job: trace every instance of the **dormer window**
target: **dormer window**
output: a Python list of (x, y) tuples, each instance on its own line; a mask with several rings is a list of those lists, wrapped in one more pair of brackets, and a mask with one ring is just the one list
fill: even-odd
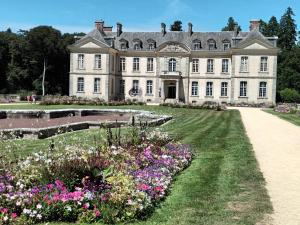
[(201, 43), (201, 41), (199, 40), (194, 40), (193, 43), (193, 50), (200, 50), (202, 48)]
[(225, 51), (229, 49), (230, 49), (230, 41), (228, 40), (224, 40), (223, 43), (223, 50)]
[(155, 47), (154, 43), (149, 43), (149, 50), (154, 50), (155, 48)]
[(134, 50), (140, 50), (140, 47), (138, 43), (135, 43), (134, 46)]
[(153, 39), (149, 39), (147, 40), (148, 44), (148, 50), (154, 50), (156, 48), (156, 44), (154, 40)]
[(216, 41), (212, 39), (208, 40), (208, 49), (211, 50), (215, 50), (216, 48)]
[(141, 50), (142, 48), (142, 44), (141, 40), (137, 39), (134, 39), (133, 42), (133, 49), (136, 50)]
[(121, 50), (126, 50), (127, 48), (126, 44), (125, 43), (121, 43)]
[(120, 42), (120, 47), (122, 51), (123, 49), (123, 51), (128, 49), (128, 41), (124, 39), (121, 39)]

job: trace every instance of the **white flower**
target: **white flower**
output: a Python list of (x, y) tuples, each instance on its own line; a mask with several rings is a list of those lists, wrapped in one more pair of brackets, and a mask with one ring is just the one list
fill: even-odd
[(4, 216), (3, 219), (5, 221), (7, 221), (8, 220), (8, 216)]
[(66, 210), (68, 211), (72, 211), (72, 210), (71, 206), (66, 206)]
[(42, 219), (42, 215), (40, 214), (38, 214), (37, 217), (38, 219)]
[(37, 214), (37, 212), (38, 211), (34, 210), (32, 211), (33, 215)]
[(39, 203), (36, 207), (37, 209), (41, 209), (42, 207), (41, 203), (40, 205)]

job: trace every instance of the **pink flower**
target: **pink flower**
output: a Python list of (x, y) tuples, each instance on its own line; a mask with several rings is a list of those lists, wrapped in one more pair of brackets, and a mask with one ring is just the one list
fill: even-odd
[(12, 213), (11, 216), (13, 219), (17, 218), (17, 213)]
[(51, 190), (54, 188), (54, 185), (52, 184), (48, 184), (47, 187), (50, 191)]
[(99, 210), (95, 210), (94, 214), (95, 212), (95, 217), (97, 217), (101, 216), (101, 214)]
[(8, 213), (8, 208), (3, 208), (2, 207), (1, 212), (5, 214), (6, 213)]
[(86, 211), (89, 207), (91, 205), (88, 203), (84, 203), (83, 207)]
[(139, 184), (137, 187), (137, 189), (144, 191), (146, 191), (150, 189), (150, 186), (146, 184), (142, 183), (143, 184)]

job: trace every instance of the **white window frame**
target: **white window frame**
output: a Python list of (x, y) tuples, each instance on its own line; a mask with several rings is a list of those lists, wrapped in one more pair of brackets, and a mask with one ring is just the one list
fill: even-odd
[(146, 83), (146, 95), (152, 95), (153, 93), (153, 81), (151, 80), (147, 80)]
[(135, 43), (134, 44), (133, 49), (136, 50), (140, 50), (141, 48), (141, 44), (137, 42)]
[(119, 70), (124, 72), (125, 70), (126, 72), (126, 58), (124, 57), (120, 57), (120, 66)]
[(84, 85), (85, 87), (84, 81), (84, 77), (78, 77), (77, 80), (77, 92), (84, 92), (84, 87), (85, 89)]
[(155, 44), (156, 43), (152, 42), (150, 43), (149, 44), (148, 50), (149, 49), (150, 50), (154, 50), (155, 48)]
[(208, 97), (212, 97), (213, 95), (213, 82), (206, 82), (206, 96)]
[(207, 59), (207, 73), (214, 73), (214, 60), (212, 59)]
[(221, 97), (227, 97), (228, 95), (228, 82), (221, 82)]
[(194, 73), (198, 73), (199, 71), (199, 59), (194, 59), (196, 58), (192, 59), (192, 72)]
[(229, 59), (222, 59), (222, 73), (228, 73), (229, 71)]
[(229, 49), (230, 49), (230, 43), (226, 42), (227, 43), (223, 43), (223, 50), (225, 51)]
[(101, 85), (101, 79), (99, 77), (95, 77), (94, 80), (94, 93), (100, 93), (101, 88), (100, 83)]
[[(259, 98), (267, 98), (267, 82), (263, 81), (261, 82), (259, 82)], [(264, 86), (261, 85), (264, 84)]]
[(247, 56), (242, 56), (241, 59), (240, 68), (240, 72), (248, 72), (249, 68), (249, 57)]
[(133, 71), (135, 72), (139, 72), (140, 70), (140, 58), (134, 57), (133, 60)]
[(191, 96), (198, 96), (198, 82), (196, 81), (192, 81), (191, 86)]
[(260, 72), (268, 72), (268, 57), (264, 56), (263, 55), (260, 59)]
[(247, 81), (241, 81), (240, 84), (240, 90), (239, 97), (247, 97)]
[(193, 45), (193, 50), (200, 50), (201, 48), (201, 43), (199, 40), (198, 42), (194, 42)]
[(77, 64), (77, 68), (80, 69), (85, 69), (85, 58), (84, 60), (85, 55), (83, 54), (78, 54)]
[(168, 71), (171, 72), (176, 72), (176, 63), (177, 63), (175, 58), (171, 58), (170, 60), (169, 58), (168, 65)]
[(132, 93), (135, 94), (139, 94), (139, 80), (133, 80), (132, 83), (133, 87), (132, 85)]
[(101, 69), (102, 67), (101, 54), (95, 54), (94, 59), (94, 69)]
[(154, 58), (147, 58), (147, 72), (153, 72), (154, 70)]

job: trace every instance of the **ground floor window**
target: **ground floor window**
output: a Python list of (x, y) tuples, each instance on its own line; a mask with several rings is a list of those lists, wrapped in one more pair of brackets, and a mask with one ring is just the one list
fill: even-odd
[(82, 77), (78, 77), (77, 80), (77, 92), (84, 92), (84, 78)]
[(139, 81), (137, 80), (133, 80), (133, 84), (132, 93), (134, 94), (138, 94), (139, 92)]
[(240, 97), (246, 97), (247, 95), (247, 82), (246, 81), (242, 81), (241, 83), (240, 81)]
[(94, 78), (94, 93), (100, 93), (100, 78)]
[(259, 97), (262, 98), (266, 98), (266, 97), (267, 93), (266, 95), (267, 83), (265, 82), (260, 82), (259, 85)]
[(226, 97), (228, 93), (228, 83), (226, 82), (221, 82), (221, 95), (222, 97)]
[(146, 87), (146, 94), (151, 95), (153, 92), (153, 81), (151, 80), (147, 80)]
[(207, 82), (206, 85), (206, 96), (213, 96), (213, 82)]
[(123, 95), (125, 94), (125, 80), (121, 79), (120, 82), (120, 94)]
[(193, 83), (192, 81), (191, 94), (193, 96), (198, 96), (198, 82), (194, 81)]

